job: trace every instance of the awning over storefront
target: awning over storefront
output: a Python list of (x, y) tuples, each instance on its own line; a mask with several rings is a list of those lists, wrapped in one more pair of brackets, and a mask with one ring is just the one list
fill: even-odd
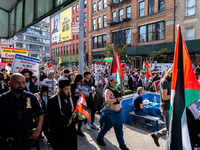
[(64, 6), (66, 6), (76, 0), (0, 0), (0, 38), (7, 38), (7, 39), (12, 37), (18, 33), (23, 32), (30, 26), (38, 22), (43, 19), (59, 10)]
[[(127, 47), (125, 48), (126, 52), (126, 55), (137, 56), (143, 55), (147, 55), (150, 51), (159, 51), (163, 48), (168, 48), (173, 54), (175, 46), (175, 42), (172, 42), (168, 43), (154, 44), (138, 46), (131, 47)], [(191, 41), (186, 41), (187, 48), (190, 53), (192, 52), (196, 53), (200, 53), (200, 40), (189, 40)]]

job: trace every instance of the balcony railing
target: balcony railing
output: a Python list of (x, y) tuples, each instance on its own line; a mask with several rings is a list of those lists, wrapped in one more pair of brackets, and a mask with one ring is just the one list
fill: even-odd
[(124, 15), (117, 16), (110, 19), (108, 19), (108, 23), (110, 26), (121, 23), (121, 22), (125, 22), (131, 20), (131, 13), (127, 13), (125, 17), (124, 16)]
[(44, 45), (48, 46), (49, 44), (42, 42), (33, 40), (29, 40), (20, 38), (17, 38), (17, 41), (25, 42), (30, 43), (37, 44)]
[(128, 1), (129, 0), (109, 0), (108, 2), (108, 6), (112, 7), (121, 3)]
[(48, 35), (36, 34), (36, 33), (29, 31), (27, 31), (22, 34), (31, 35), (35, 37), (40, 37), (41, 39), (41, 37), (49, 39), (51, 37)]

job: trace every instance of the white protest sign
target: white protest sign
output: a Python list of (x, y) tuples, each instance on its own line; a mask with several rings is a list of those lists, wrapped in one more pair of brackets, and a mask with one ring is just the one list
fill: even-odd
[(39, 59), (38, 59), (31, 57), (18, 54), (15, 54), (15, 56), (14, 61), (12, 67), (12, 71), (10, 72), (15, 73), (19, 73), (24, 69), (28, 69), (33, 72), (34, 77), (35, 76), (39, 76)]
[(98, 72), (98, 70), (102, 70), (102, 65), (98, 65), (96, 64), (95, 68), (95, 72)]

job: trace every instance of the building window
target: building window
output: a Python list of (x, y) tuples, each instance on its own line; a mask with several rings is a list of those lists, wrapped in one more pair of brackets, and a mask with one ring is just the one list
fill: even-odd
[(73, 6), (73, 15), (75, 12), (75, 6)]
[(165, 0), (158, 0), (158, 10), (161, 11), (165, 10)]
[(75, 18), (73, 18), (73, 22), (75, 22)]
[(116, 11), (114, 11), (113, 13), (112, 11), (113, 22), (117, 22), (117, 20)]
[(125, 36), (126, 40), (125, 38), (125, 44), (130, 45), (131, 45), (131, 29), (127, 29), (126, 31), (125, 29)]
[(93, 30), (96, 30), (96, 19), (93, 19)]
[(84, 22), (88, 21), (87, 20), (87, 15), (85, 11), (84, 16)]
[(188, 28), (187, 30), (186, 28), (185, 40), (193, 40), (194, 38), (194, 28)]
[(98, 36), (98, 48), (102, 48), (102, 36)]
[(93, 37), (93, 49), (96, 49), (97, 47), (97, 37)]
[(153, 14), (154, 12), (154, 0), (148, 0), (148, 14)]
[(148, 25), (148, 41), (154, 41), (155, 39), (155, 24), (152, 24)]
[(113, 34), (112, 32), (112, 40), (114, 44), (114, 46), (117, 46), (118, 44), (118, 32), (114, 32)]
[(57, 53), (57, 47), (56, 50), (56, 56), (58, 56)]
[(84, 37), (86, 37), (86, 27), (84, 27)]
[(140, 37), (140, 42), (146, 42), (146, 26), (141, 26), (140, 29), (140, 35), (139, 33)]
[(67, 46), (67, 50), (66, 48), (67, 54), (68, 56), (68, 44)]
[(84, 8), (86, 8), (87, 2), (87, 0), (84, 0)]
[(76, 36), (76, 39), (78, 39), (78, 33)]
[(131, 20), (131, 6), (127, 7), (126, 8), (126, 18), (130, 18)]
[(58, 47), (58, 56), (60, 56), (60, 47)]
[(79, 7), (78, 9), (78, 4), (76, 4), (76, 12), (78, 12), (78, 11)]
[(101, 17), (98, 17), (98, 29), (102, 28), (101, 27)]
[(73, 40), (75, 40), (75, 35), (73, 35)]
[(71, 54), (71, 44), (70, 46), (70, 56)]
[(125, 38), (124, 34), (124, 30), (120, 30), (122, 31), (119, 31), (119, 44), (120, 46), (124, 46), (124, 45), (125, 41), (124, 43)]
[(76, 22), (80, 21), (79, 20), (79, 17), (77, 15), (76, 17)]
[(106, 47), (107, 38), (106, 35), (103, 35), (103, 45), (102, 46), (103, 48)]
[(156, 40), (161, 40), (165, 39), (165, 26), (164, 22), (158, 22), (156, 26), (157, 30), (156, 35)]
[(93, 3), (93, 13), (96, 12), (96, 3)]
[(101, 9), (101, 1), (98, 1), (97, 5), (98, 3), (98, 11), (102, 10)]
[(143, 5), (145, 5), (144, 1), (142, 2), (140, 2), (139, 5), (139, 17), (140, 17), (144, 16), (145, 6)]
[(73, 44), (73, 54), (75, 54), (75, 44)]
[(78, 42), (76, 45), (76, 54), (78, 54), (79, 53), (78, 48)]
[(103, 18), (103, 27), (106, 27), (107, 25), (107, 15), (104, 15)]
[(107, 0), (103, 0), (103, 8), (104, 10), (107, 6)]
[(123, 21), (123, 9), (120, 9), (119, 12), (119, 21)]
[(62, 50), (63, 50), (61, 46), (61, 56), (63, 55), (63, 51)]
[(194, 15), (195, 13), (195, 0), (186, 0), (186, 12), (187, 16)]
[(87, 46), (85, 41), (84, 44), (84, 51), (86, 54), (86, 46)]

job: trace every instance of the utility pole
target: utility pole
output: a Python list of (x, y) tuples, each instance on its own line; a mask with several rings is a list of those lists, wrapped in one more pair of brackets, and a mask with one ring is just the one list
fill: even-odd
[(83, 73), (84, 67), (84, 0), (80, 0), (80, 4), (79, 17), (80, 22), (79, 23), (79, 73)]

